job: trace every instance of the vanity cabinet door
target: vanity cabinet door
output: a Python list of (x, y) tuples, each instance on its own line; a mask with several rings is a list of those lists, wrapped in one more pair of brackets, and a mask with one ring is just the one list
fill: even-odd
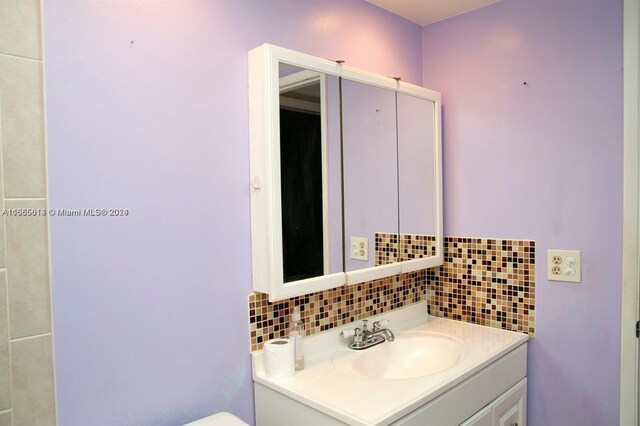
[(526, 391), (527, 384), (526, 379), (524, 379), (500, 397), (492, 404), (493, 408), (493, 426), (526, 426)]
[(526, 389), (527, 381), (526, 378), (521, 381), (463, 423), (459, 426), (526, 426)]

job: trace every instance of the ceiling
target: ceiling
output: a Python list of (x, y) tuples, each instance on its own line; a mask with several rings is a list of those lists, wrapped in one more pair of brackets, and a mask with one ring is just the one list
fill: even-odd
[(365, 0), (371, 3), (414, 22), (423, 26), (432, 23), (457, 15), (496, 3), (503, 0)]

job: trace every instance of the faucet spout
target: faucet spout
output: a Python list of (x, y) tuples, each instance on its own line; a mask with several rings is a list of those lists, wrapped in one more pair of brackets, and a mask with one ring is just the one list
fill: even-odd
[(393, 342), (395, 338), (394, 334), (393, 333), (390, 329), (386, 328), (384, 328), (371, 333), (371, 335), (383, 335), (386, 341)]

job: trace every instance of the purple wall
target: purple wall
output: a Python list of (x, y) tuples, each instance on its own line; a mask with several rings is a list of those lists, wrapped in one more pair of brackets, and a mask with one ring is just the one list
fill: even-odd
[(360, 0), (243, 0), (174, 0), (168, 1), (44, 0), (50, 198), (52, 208), (129, 208), (128, 218), (52, 218), (51, 225), (53, 292), (59, 420), (61, 425), (122, 424), (178, 424), (224, 409), (253, 422), (253, 403), (246, 305), (251, 286), (247, 74), (247, 50), (267, 42), (326, 58), (345, 59), (348, 64), (385, 75), (398, 75), (417, 84), (421, 81), (421, 28)]
[[(443, 92), (444, 142), (444, 187), (445, 235), (536, 239), (537, 250), (536, 339), (529, 344), (529, 425), (617, 425), (619, 416), (619, 386), (622, 207), (622, 2), (606, 0), (506, 0), (489, 7), (423, 28), (424, 84)], [(546, 249), (582, 249), (583, 268), (581, 285), (546, 281)]]
[[(268, 42), (323, 57), (346, 59), (347, 64), (420, 84), (422, 50), (425, 85), (443, 92), (444, 131), (445, 235), (535, 238), (538, 247), (537, 336), (530, 346), (529, 420), (532, 426), (558, 424), (604, 425), (618, 423), (622, 154), (622, 2), (602, 0), (509, 0), (423, 28), (421, 44), (419, 27), (359, 0), (210, 0), (170, 1), (44, 0), (50, 196), (52, 208), (128, 207), (131, 213), (127, 218), (53, 218), (51, 223), (54, 316), (60, 424), (176, 424), (225, 409), (251, 422), (253, 414), (245, 299), (251, 288), (248, 173), (247, 50)], [(548, 282), (544, 271), (546, 248), (575, 248), (583, 251), (583, 283), (578, 285)]]

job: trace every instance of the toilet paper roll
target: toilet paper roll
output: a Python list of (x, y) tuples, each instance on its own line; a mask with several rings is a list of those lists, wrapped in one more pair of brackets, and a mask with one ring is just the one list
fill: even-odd
[(293, 376), (295, 372), (294, 345), (292, 340), (287, 338), (280, 338), (267, 341), (264, 345), (264, 349), (265, 373), (267, 377), (277, 379), (285, 379)]

